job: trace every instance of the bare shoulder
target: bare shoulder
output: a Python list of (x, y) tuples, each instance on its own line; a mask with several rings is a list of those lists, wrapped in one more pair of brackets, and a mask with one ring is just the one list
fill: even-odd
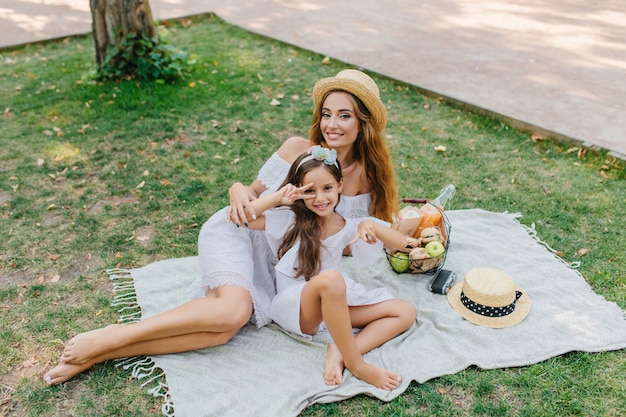
[(297, 157), (309, 149), (310, 145), (309, 140), (302, 137), (294, 136), (287, 139), (280, 147), (278, 151), (278, 155), (282, 158), (289, 163), (291, 163), (296, 160)]

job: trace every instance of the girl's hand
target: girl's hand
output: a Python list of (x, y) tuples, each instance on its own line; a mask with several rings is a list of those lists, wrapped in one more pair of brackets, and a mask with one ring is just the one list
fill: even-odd
[(252, 220), (256, 219), (256, 214), (253, 208), (249, 203), (251, 201), (257, 199), (257, 195), (252, 192), (250, 188), (245, 186), (241, 183), (237, 182), (231, 186), (229, 190), (230, 202), (230, 206), (228, 214), (230, 221), (239, 226), (243, 223), (247, 227), (249, 217)]
[(310, 183), (301, 187), (297, 187), (292, 184), (288, 184), (281, 189), (282, 195), (281, 205), (292, 205), (295, 201), (300, 199), (307, 200), (315, 198), (315, 196), (311, 194), (307, 194), (306, 191), (310, 189), (313, 185), (313, 183)]
[(377, 238), (376, 233), (373, 222), (369, 220), (360, 221), (355, 238), (348, 244), (351, 245), (355, 243), (360, 239), (364, 241), (369, 244), (374, 244), (377, 242)]

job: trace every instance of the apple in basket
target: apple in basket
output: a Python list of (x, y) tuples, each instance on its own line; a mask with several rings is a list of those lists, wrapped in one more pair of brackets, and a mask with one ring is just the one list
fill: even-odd
[(401, 273), (405, 272), (408, 268), (410, 263), (409, 256), (407, 253), (399, 251), (394, 254), (390, 257), (390, 263), (392, 267), (395, 272)]
[(433, 257), (438, 257), (442, 255), (445, 251), (445, 247), (444, 246), (441, 242), (437, 241), (432, 241), (427, 244), (424, 249), (428, 255), (429, 256), (435, 258)]

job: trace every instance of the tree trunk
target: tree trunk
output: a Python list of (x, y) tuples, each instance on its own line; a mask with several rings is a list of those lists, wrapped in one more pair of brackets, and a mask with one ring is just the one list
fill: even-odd
[(149, 0), (90, 0), (90, 6), (92, 14), (92, 31), (95, 43), (96, 57), (96, 62), (98, 66), (102, 65), (105, 61), (108, 48), (112, 45), (117, 46), (129, 33), (144, 34), (150, 38), (158, 38), (158, 33), (152, 17), (151, 9), (149, 4)]

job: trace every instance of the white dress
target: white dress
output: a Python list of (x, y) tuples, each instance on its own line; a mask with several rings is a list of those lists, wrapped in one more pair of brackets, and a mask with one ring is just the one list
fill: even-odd
[[(277, 294), (273, 299), (270, 306), (270, 317), (284, 329), (294, 334), (308, 339), (310, 336), (303, 333), (300, 327), (299, 319), (300, 313), (300, 301), (302, 290), (306, 283), (304, 277), (294, 275), (298, 263), (297, 256), (300, 244), (298, 240), (291, 249), (285, 253), (275, 266)], [(348, 218), (344, 227), (336, 233), (322, 241), (323, 247), (321, 253), (321, 271), (330, 270), (340, 270), (342, 254), (343, 250), (356, 235), (358, 224), (362, 219), (354, 219)], [(266, 236), (273, 253), (277, 253), (285, 235), (292, 226), (295, 220), (295, 214), (287, 206), (266, 211), (265, 216), (266, 224), (265, 228)], [(348, 306), (370, 305), (393, 298), (385, 288), (379, 288), (368, 290), (362, 285), (357, 283), (344, 273), (342, 273), (346, 286), (346, 297)], [(383, 244), (380, 240), (375, 244), (369, 244), (359, 239), (352, 247), (354, 260), (357, 265), (362, 266), (375, 262), (380, 256)], [(367, 218), (387, 225), (388, 224), (372, 217)], [(326, 326), (322, 325), (321, 330)]]
[[(269, 246), (264, 231), (251, 230), (244, 227), (238, 228), (227, 219), (228, 207), (218, 211), (205, 222), (201, 229), (198, 240), (199, 276), (191, 285), (189, 289), (194, 297), (205, 297), (208, 288), (216, 288), (223, 285), (234, 285), (247, 289), (252, 296), (254, 311), (251, 320), (258, 328), (267, 324), (271, 321), (269, 314), (270, 302), (276, 294), (274, 266), (276, 259)], [(274, 153), (263, 166), (259, 172), (258, 177), (267, 188), (267, 192), (276, 191), (286, 176), (290, 167), (289, 163)], [(355, 196), (342, 196), (336, 209), (344, 218), (356, 218), (368, 216), (371, 198), (369, 193)]]

